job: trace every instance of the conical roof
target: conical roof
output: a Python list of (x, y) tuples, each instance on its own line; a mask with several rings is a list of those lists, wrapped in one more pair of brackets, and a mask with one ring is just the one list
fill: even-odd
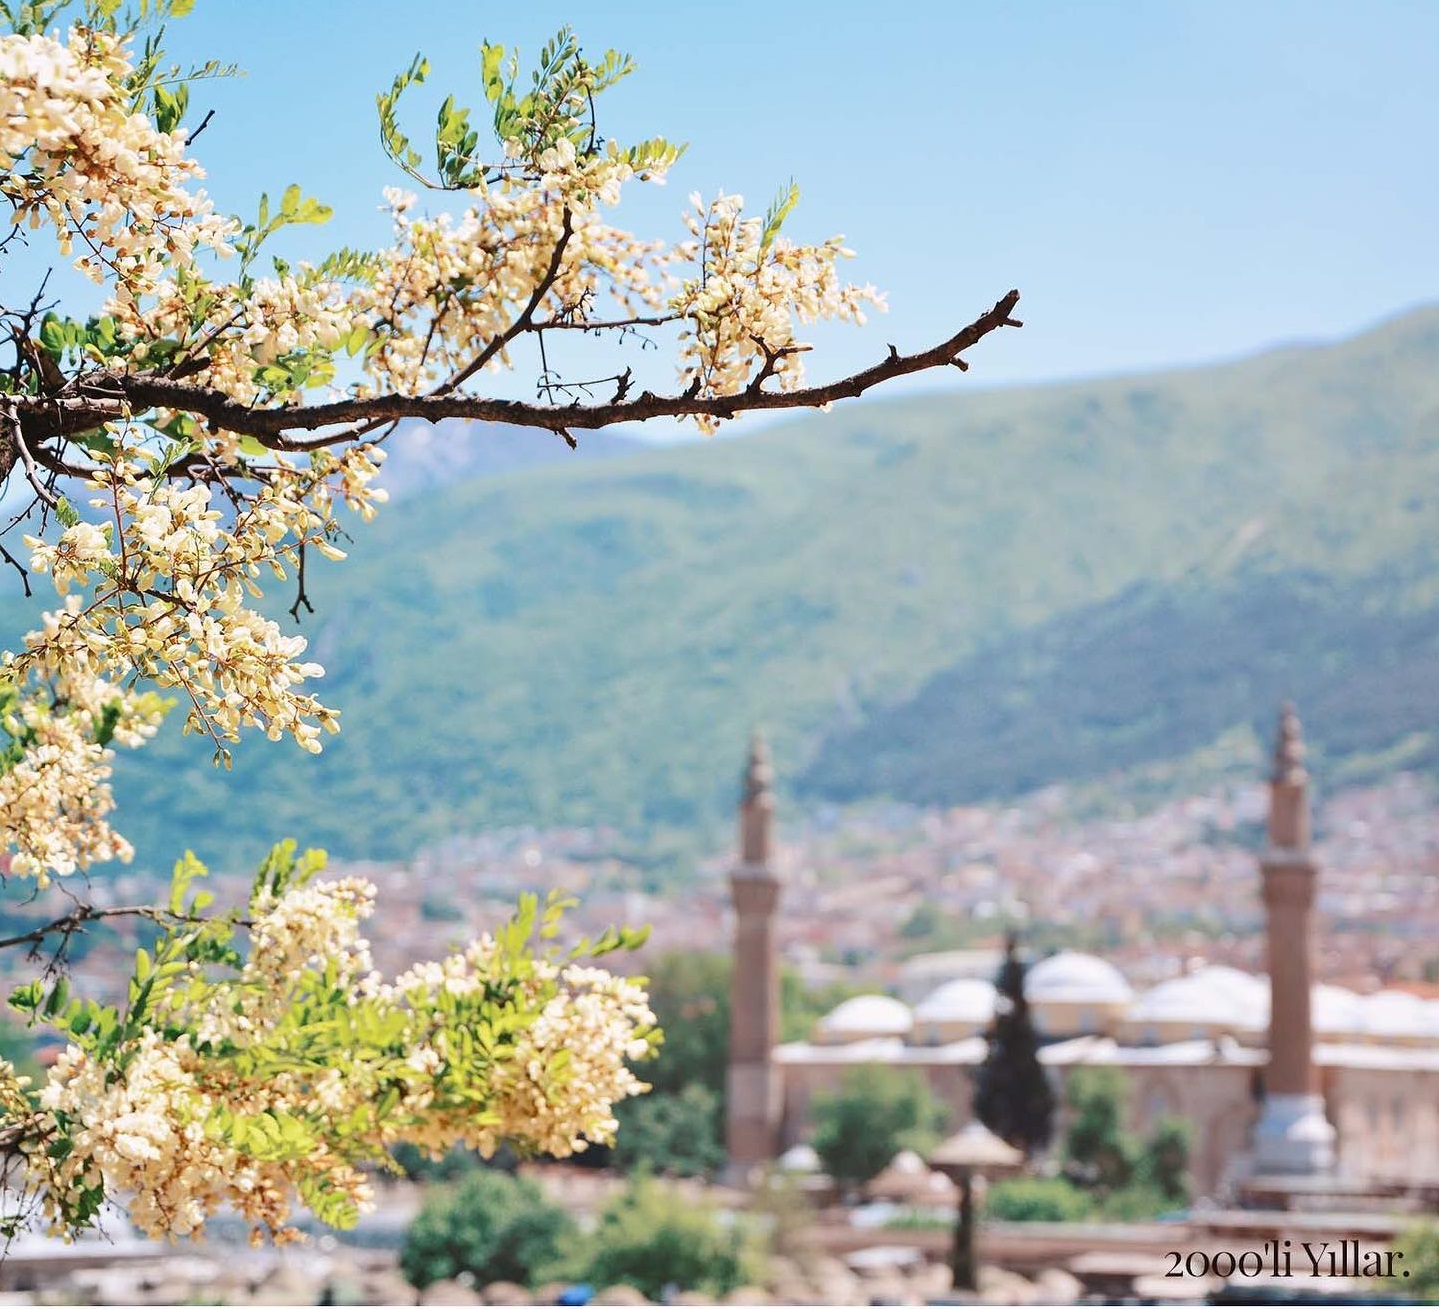
[(976, 1120), (949, 1138), (930, 1155), (929, 1162), (933, 1167), (968, 1167), (981, 1169), (987, 1167), (1016, 1167), (1024, 1161), (1024, 1153), (1004, 1141)]

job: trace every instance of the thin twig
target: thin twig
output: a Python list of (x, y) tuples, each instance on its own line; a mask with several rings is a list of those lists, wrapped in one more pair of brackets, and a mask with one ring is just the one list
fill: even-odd
[(41, 500), (53, 509), (58, 506), (58, 499), (41, 481), (34, 459), (24, 437), (23, 426), (17, 404), (13, 401), (8, 401), (0, 408), (4, 413), (9, 426), (14, 447), (24, 466), (27, 479)]
[(315, 611), (308, 596), (306, 588), (306, 546), (302, 541), (298, 548), (297, 581), (297, 593), (294, 605), (288, 611), (297, 624), (301, 621), (299, 612), (302, 606), (309, 613), (313, 615)]
[(68, 936), (83, 930), (85, 924), (94, 921), (125, 917), (146, 919), (160, 926), (193, 925), (211, 920), (172, 912), (154, 905), (137, 905), (103, 908), (85, 904), (70, 912), (27, 932), (0, 939), (0, 950), (26, 945), (44, 944), (47, 937), (60, 933)]

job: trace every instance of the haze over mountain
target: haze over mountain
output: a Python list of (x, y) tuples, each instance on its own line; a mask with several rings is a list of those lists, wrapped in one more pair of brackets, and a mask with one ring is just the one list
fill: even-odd
[(560, 436), (548, 431), (518, 428), (503, 424), (446, 420), (434, 425), (418, 421), (403, 421), (385, 443), (387, 454), (384, 482), (393, 503), (484, 476), (492, 476), (562, 461), (579, 463), (643, 451), (647, 443), (607, 431), (582, 434), (577, 449), (572, 450)]
[(318, 760), (256, 738), (236, 753), (233, 774), (213, 772), (204, 744), (171, 733), (119, 770), (125, 830), (158, 862), (186, 847), (227, 866), (287, 833), (350, 856), (401, 856), (417, 844), (488, 825), (608, 823), (629, 830), (728, 822), (746, 733), (763, 723), (791, 801), (883, 796), (954, 803), (1184, 760), (1240, 727), (1267, 735), (1280, 697), (1298, 698), (1321, 779), (1439, 763), (1439, 310), (1426, 309), (1340, 344), (1289, 348), (1224, 366), (1055, 386), (869, 401), (736, 439), (532, 468), (409, 495), (356, 535), (351, 560), (313, 577), (312, 654), (327, 667), (323, 698), (343, 708), (344, 731)]

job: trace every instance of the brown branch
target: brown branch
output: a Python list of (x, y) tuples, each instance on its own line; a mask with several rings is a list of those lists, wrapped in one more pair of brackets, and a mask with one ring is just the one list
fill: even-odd
[(664, 315), (638, 316), (621, 319), (593, 321), (587, 320), (552, 318), (529, 323), (525, 330), (532, 331), (571, 330), (580, 331), (593, 331), (620, 330), (644, 326), (662, 326), (682, 320), (683, 315), (673, 313)]
[[(617, 424), (667, 417), (708, 416), (728, 419), (742, 412), (820, 407), (857, 396), (899, 377), (963, 363), (960, 354), (1000, 328), (1021, 326), (1012, 316), (1020, 295), (1012, 290), (989, 310), (936, 346), (909, 355), (891, 350), (881, 362), (837, 381), (792, 390), (713, 396), (700, 394), (697, 386), (679, 394), (659, 395), (649, 392), (603, 403), (557, 406), (454, 394), (415, 396), (391, 395), (306, 406), (254, 407), (239, 402), (220, 391), (151, 376), (105, 375), (76, 382), (77, 395), (60, 401), (16, 398), (12, 402), (20, 416), (42, 424), (46, 418), (77, 431), (93, 427), (105, 417), (162, 407), (200, 415), (221, 429), (252, 437), (272, 450), (298, 452), (340, 444), (351, 439), (351, 431), (324, 430), (413, 418), (434, 422), (449, 418), (489, 421), (525, 427), (593, 430)], [(295, 432), (320, 432), (306, 439), (288, 435)]]
[(14, 557), (4, 545), (0, 542), (0, 560), (14, 568), (19, 575), (24, 589), (25, 598), (31, 598), (33, 593), (29, 580), (28, 570)]
[(300, 611), (302, 607), (313, 616), (315, 611), (307, 593), (306, 584), (306, 546), (302, 541), (298, 548), (297, 583), (297, 592), (294, 604), (288, 611), (297, 624), (301, 622)]
[(52, 509), (57, 506), (58, 500), (51, 490), (42, 483), (33, 456), (25, 439), (19, 404), (12, 401), (0, 407), (10, 431), (12, 449), (17, 453), (24, 467), (27, 479), (39, 498)]
[(213, 108), (207, 111), (203, 119), (195, 130), (187, 136), (185, 144), (187, 148), (203, 133), (210, 124), (215, 115), (215, 111)]
[(535, 288), (525, 307), (506, 331), (492, 339), (474, 360), (433, 392), (432, 396), (442, 396), (453, 391), (479, 371), (522, 332), (532, 320), (535, 312), (552, 287), (559, 273), (565, 250), (573, 232), (573, 217), (567, 206), (563, 211), (561, 230), (545, 273)]
[(81, 905), (77, 909), (24, 933), (0, 939), (0, 950), (27, 944), (42, 945), (47, 937), (59, 933), (69, 936), (83, 930), (86, 923), (106, 919), (123, 917), (142, 918), (161, 926), (199, 923), (207, 920), (188, 915), (173, 913), (155, 906), (126, 906), (101, 908), (91, 905)]

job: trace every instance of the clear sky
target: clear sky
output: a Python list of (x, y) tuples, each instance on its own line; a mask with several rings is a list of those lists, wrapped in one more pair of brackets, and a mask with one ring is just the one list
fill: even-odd
[(805, 239), (843, 232), (859, 255), (849, 270), (889, 292), (891, 312), (868, 329), (825, 332), (815, 376), (863, 366), (893, 341), (906, 350), (934, 343), (1016, 285), (1026, 328), (975, 349), (967, 385), (1025, 382), (1207, 361), (1290, 340), (1339, 337), (1439, 295), (1439, 101), (1434, 81), (1439, 5), (1431, 0), (1230, 0), (784, 4), (763, 0), (700, 5), (639, 0), (491, 5), (463, 1), (201, 0), (195, 16), (174, 28), (175, 48), (239, 61), (247, 77), (198, 90), (196, 104), (218, 114), (196, 146), (222, 207), (251, 213), (254, 194), (298, 180), (338, 210), (325, 242), (381, 242), (386, 228), (374, 208), (381, 186), (399, 180), (377, 149), (373, 95), (419, 50), (431, 56), (437, 96), (419, 101), (418, 137), (444, 89), (478, 105), (477, 46), (484, 37), (534, 51), (560, 23), (572, 23), (592, 51), (612, 44), (637, 56), (640, 72), (609, 96), (601, 127), (622, 140), (658, 133), (691, 143), (669, 186), (621, 215), (642, 232), (679, 235), (677, 213), (689, 191), (739, 191), (758, 209), (793, 175), (804, 194), (788, 231)]

